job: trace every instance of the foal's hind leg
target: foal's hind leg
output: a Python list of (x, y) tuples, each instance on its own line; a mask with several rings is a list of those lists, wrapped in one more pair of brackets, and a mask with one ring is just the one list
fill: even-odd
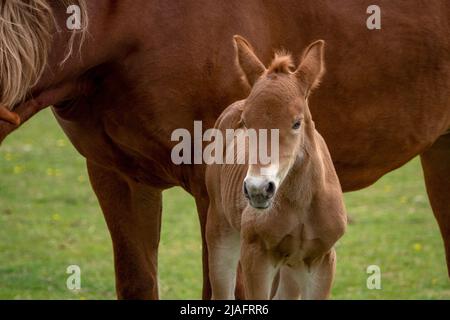
[(439, 225), (445, 247), (447, 265), (449, 277), (450, 275), (450, 133), (442, 136), (425, 152), (421, 156), (422, 165), (424, 173), (427, 192), (435, 216)]
[(304, 265), (299, 273), (299, 279), (301, 290), (301, 298), (307, 300), (321, 300), (329, 298), (334, 277), (336, 261), (336, 257), (335, 250), (333, 249), (319, 260), (315, 260), (308, 266)]

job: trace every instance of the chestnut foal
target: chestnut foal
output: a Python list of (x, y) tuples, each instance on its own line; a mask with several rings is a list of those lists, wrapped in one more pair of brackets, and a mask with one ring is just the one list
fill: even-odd
[[(308, 106), (308, 95), (317, 85), (324, 71), (323, 53), (324, 41), (316, 41), (305, 50), (298, 68), (294, 71), (291, 57), (286, 54), (277, 54), (267, 70), (257, 57), (248, 42), (239, 35), (234, 37), (238, 63), (252, 89), (248, 97), (229, 106), (218, 119), (215, 127), (224, 134), (226, 129), (243, 129), (245, 133), (250, 129), (278, 129), (279, 153), (278, 160), (271, 159), (270, 165), (256, 164), (212, 164), (206, 168), (206, 182), (210, 200), (207, 222), (207, 243), (209, 251), (210, 277), (213, 299), (234, 299), (236, 272), (239, 259), (242, 267), (246, 299), (269, 299), (276, 274), (280, 272), (280, 279), (274, 299), (325, 299), (329, 296), (335, 269), (336, 254), (333, 246), (344, 233), (346, 226), (346, 214), (340, 185), (325, 141), (315, 129)], [(245, 147), (246, 158), (251, 151), (247, 140)], [(237, 134), (231, 143), (237, 146)]]

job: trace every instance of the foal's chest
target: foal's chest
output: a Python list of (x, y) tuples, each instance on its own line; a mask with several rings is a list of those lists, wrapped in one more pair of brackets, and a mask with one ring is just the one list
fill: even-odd
[(272, 231), (268, 231), (258, 234), (261, 242), (276, 265), (285, 265), (295, 267), (305, 263), (308, 263), (316, 258), (321, 256), (330, 249), (321, 238), (313, 238), (304, 222), (291, 225), (290, 231), (283, 234)]

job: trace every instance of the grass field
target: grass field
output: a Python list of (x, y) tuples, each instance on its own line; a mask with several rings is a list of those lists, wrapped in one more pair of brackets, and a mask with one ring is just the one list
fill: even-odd
[[(99, 207), (88, 182), (84, 162), (69, 143), (48, 110), (38, 115), (5, 141), (0, 150), (0, 299), (115, 299), (111, 241)], [(415, 159), (404, 167), (386, 176), (370, 188), (346, 195), (347, 209), (353, 220), (347, 233), (337, 246), (338, 260), (337, 274), (332, 297), (336, 299), (450, 299), (450, 285), (445, 266), (443, 246), (437, 226), (427, 201), (419, 161)], [(201, 268), (199, 228), (193, 201), (182, 189), (175, 188), (165, 192), (164, 202), (163, 229), (160, 251), (160, 290), (162, 299), (200, 299), (201, 283)], [(66, 288), (66, 267), (74, 264), (81, 267), (81, 291), (75, 293)], [(368, 265), (378, 265), (381, 270), (381, 290), (368, 290), (366, 284)]]

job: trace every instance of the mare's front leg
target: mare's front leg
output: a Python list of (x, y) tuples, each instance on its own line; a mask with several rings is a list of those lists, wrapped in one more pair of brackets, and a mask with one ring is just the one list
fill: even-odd
[(270, 300), (271, 287), (277, 270), (267, 253), (258, 242), (250, 243), (246, 241), (242, 241), (241, 250), (241, 263), (243, 275), (245, 292), (245, 298), (249, 300)]
[(298, 273), (301, 292), (301, 298), (305, 300), (323, 300), (329, 298), (334, 277), (336, 262), (336, 254), (334, 249), (331, 249), (327, 254), (309, 263), (309, 266), (305, 263), (299, 268)]
[(150, 187), (125, 178), (117, 173), (98, 166), (88, 161), (87, 165), (91, 183), (98, 199), (107, 223), (113, 243), (116, 279), (116, 290), (119, 299), (158, 299), (157, 266), (157, 257), (160, 234), (162, 202), (162, 195), (161, 190)]

